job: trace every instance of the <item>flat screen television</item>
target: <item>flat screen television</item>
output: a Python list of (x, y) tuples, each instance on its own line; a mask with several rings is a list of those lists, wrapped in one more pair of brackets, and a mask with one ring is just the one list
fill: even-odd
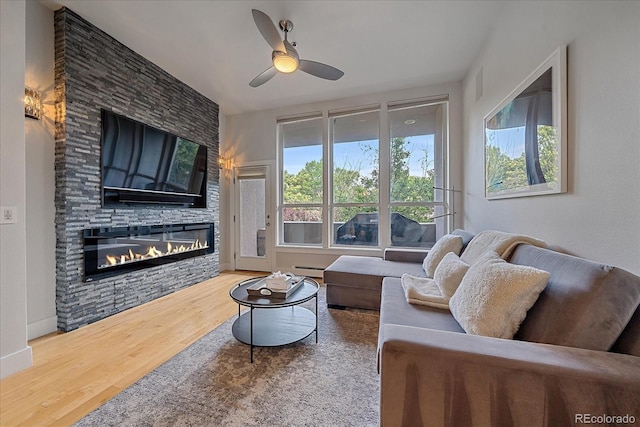
[(172, 205), (184, 207), (206, 208), (207, 160), (207, 150), (205, 146), (196, 143), (103, 109), (102, 114), (101, 162), (102, 166), (102, 187), (103, 207), (139, 204)]

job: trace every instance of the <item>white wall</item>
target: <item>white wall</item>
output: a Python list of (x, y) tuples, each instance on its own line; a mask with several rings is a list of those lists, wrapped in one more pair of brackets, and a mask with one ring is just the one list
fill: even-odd
[[(463, 83), (464, 103), (464, 172), (465, 208), (464, 227), (476, 232), (489, 229), (524, 233), (545, 239), (550, 245), (576, 255), (615, 265), (640, 275), (640, 2), (539, 2), (508, 2), (502, 18), (469, 71)], [(568, 44), (568, 192), (564, 194), (489, 201), (484, 199), (483, 159), (483, 118), (493, 108), (551, 53), (562, 44)], [(484, 80), (483, 95), (476, 103), (476, 76), (481, 67)]]
[[(449, 110), (450, 133), (449, 137), (450, 151), (450, 184), (460, 188), (462, 184), (462, 98), (461, 83), (457, 82), (407, 89), (311, 104), (307, 104), (277, 109), (272, 109), (225, 117), (224, 136), (221, 140), (221, 152), (223, 156), (231, 157), (236, 165), (254, 162), (276, 163), (277, 154), (276, 117), (328, 110), (361, 106), (386, 102), (422, 98), (448, 94), (450, 99)], [(346, 250), (331, 250), (287, 248), (270, 249), (276, 253), (273, 269), (290, 271), (292, 265), (300, 265), (324, 268)], [(221, 179), (221, 219), (220, 228), (227, 231), (225, 236), (221, 236), (221, 259), (229, 260), (227, 266), (233, 269), (233, 250), (232, 232), (233, 199), (231, 181), (228, 174), (226, 179)], [(381, 251), (360, 251), (354, 249), (349, 252), (371, 255), (381, 255)], [(277, 188), (277, 174), (272, 174), (271, 186)], [(462, 199), (456, 199), (457, 211), (462, 212)], [(276, 211), (271, 211), (271, 217), (276, 218)], [(269, 231), (274, 232), (276, 227), (271, 227)], [(457, 225), (462, 225), (461, 219)]]
[(16, 207), (16, 224), (0, 224), (0, 379), (32, 365), (32, 352), (27, 343), (26, 275), (26, 218), (25, 211), (26, 205), (24, 111), (25, 41), (25, 1), (0, 1), (0, 205)]
[(55, 143), (54, 44), (54, 24), (53, 11), (38, 2), (30, 1), (26, 3), (26, 25), (29, 30), (26, 35), (25, 72), (25, 84), (41, 91), (43, 99), (43, 116), (41, 120), (25, 119), (26, 170), (26, 235), (28, 252), (27, 287), (27, 305), (28, 339), (32, 339), (57, 330), (55, 267), (55, 207), (54, 203), (55, 183), (54, 161)]
[[(219, 201), (220, 205), (219, 222), (217, 225), (219, 234), (219, 247), (215, 249), (219, 251), (219, 271), (233, 270), (233, 260), (232, 255), (228, 249), (230, 247), (233, 236), (233, 231), (229, 228), (231, 223), (229, 216), (230, 208), (232, 201), (231, 196), (227, 190), (230, 187), (231, 171), (221, 169), (219, 177), (220, 187)], [(219, 139), (220, 143), (219, 152), (221, 157), (228, 157), (225, 151), (226, 121), (226, 117), (223, 113), (219, 113)]]

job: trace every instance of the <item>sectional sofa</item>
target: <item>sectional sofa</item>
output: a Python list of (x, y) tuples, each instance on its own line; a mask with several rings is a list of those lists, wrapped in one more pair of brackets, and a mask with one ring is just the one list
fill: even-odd
[[(325, 270), (324, 278), (327, 288), (327, 301), (330, 307), (350, 306), (380, 310), (378, 361), (381, 385), (380, 414), (381, 426), (496, 426), (509, 425), (550, 426), (598, 423), (611, 425), (640, 421), (640, 278), (624, 270), (527, 244), (519, 244), (507, 260), (510, 264), (531, 266), (550, 273), (548, 283), (529, 311), (512, 340), (467, 334), (449, 310), (408, 303), (400, 279), (403, 273), (425, 276), (421, 263), (425, 252), (388, 251), (384, 258), (341, 257)], [(456, 229), (466, 245), (473, 237), (470, 233)]]

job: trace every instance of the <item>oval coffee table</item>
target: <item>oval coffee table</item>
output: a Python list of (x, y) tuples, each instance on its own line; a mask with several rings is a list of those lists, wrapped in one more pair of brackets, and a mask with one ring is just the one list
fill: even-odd
[[(250, 359), (253, 364), (253, 350), (255, 346), (266, 347), (287, 345), (301, 340), (316, 332), (316, 344), (318, 340), (318, 301), (317, 297), (319, 285), (315, 280), (305, 277), (304, 282), (290, 295), (286, 298), (278, 298), (266, 296), (256, 296), (247, 294), (247, 288), (265, 277), (256, 277), (241, 282), (233, 287), (229, 292), (231, 297), (238, 305), (238, 317), (232, 325), (233, 336), (240, 342), (250, 345)], [(315, 313), (308, 309), (299, 305), (311, 300), (315, 298)], [(249, 311), (241, 315), (241, 306), (249, 307)]]

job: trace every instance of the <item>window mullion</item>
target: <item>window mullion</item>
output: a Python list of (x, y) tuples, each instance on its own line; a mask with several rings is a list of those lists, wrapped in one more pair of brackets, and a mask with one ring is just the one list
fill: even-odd
[(378, 218), (379, 228), (378, 232), (379, 240), (379, 245), (384, 248), (391, 245), (390, 206), (390, 172), (391, 158), (390, 147), (390, 133), (387, 106), (386, 103), (381, 106), (380, 113), (379, 157), (379, 197)]
[(447, 202), (445, 201), (438, 201), (436, 202), (392, 202), (391, 201), (390, 206), (447, 206)]
[(283, 207), (300, 208), (310, 207), (315, 208), (322, 208), (324, 204), (318, 203), (298, 203), (294, 204), (290, 203), (283, 203), (282, 205)]
[(332, 168), (333, 162), (331, 144), (329, 133), (329, 124), (328, 111), (324, 110), (322, 114), (322, 128), (323, 160), (323, 213), (322, 242), (323, 248), (330, 248), (331, 235), (332, 213), (332, 205), (331, 203), (333, 195), (332, 186), (333, 179)]

